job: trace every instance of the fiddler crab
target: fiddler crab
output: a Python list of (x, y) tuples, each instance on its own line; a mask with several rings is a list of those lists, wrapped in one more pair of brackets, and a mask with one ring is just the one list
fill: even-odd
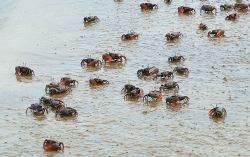
[(179, 63), (186, 60), (185, 59), (183, 56), (172, 56), (174, 57), (169, 57), (168, 60), (169, 63), (175, 64)]
[(163, 71), (165, 72), (161, 72), (161, 73), (156, 75), (153, 79), (154, 80), (158, 80), (160, 77), (160, 81), (169, 81), (173, 79), (174, 77), (173, 72), (167, 71)]
[(61, 142), (53, 140), (47, 139), (46, 138), (43, 144), (43, 149), (46, 151), (63, 151), (64, 149), (64, 144)]
[(148, 67), (143, 69), (139, 69), (137, 72), (137, 77), (139, 78), (148, 77), (152, 77), (156, 76), (159, 72), (159, 69), (154, 66), (152, 67)]
[(47, 84), (45, 88), (45, 93), (51, 95), (65, 94), (66, 93), (70, 91), (71, 89), (70, 87), (59, 83), (49, 83), (51, 84)]
[(143, 100), (145, 102), (146, 102), (161, 101), (163, 97), (161, 91), (153, 90), (155, 91), (150, 91), (148, 94), (144, 95)]
[(90, 79), (89, 82), (89, 86), (94, 87), (106, 85), (110, 84), (109, 83), (109, 81), (100, 79), (98, 78), (93, 78), (95, 79)]
[(250, 6), (246, 4), (242, 3), (236, 3), (233, 8), (234, 8), (235, 11), (244, 12), (248, 11), (250, 8)]
[(159, 91), (178, 91), (179, 90), (179, 86), (177, 82), (169, 82), (171, 83), (166, 83), (161, 85), (159, 89), (161, 90)]
[(210, 109), (208, 113), (209, 117), (215, 120), (225, 119), (224, 118), (226, 117), (227, 113), (225, 109), (225, 108), (215, 106), (217, 107), (211, 109), (211, 111)]
[(64, 108), (59, 109), (61, 110), (56, 111), (55, 115), (56, 119), (57, 117), (64, 118), (74, 118), (78, 116), (78, 113), (76, 109), (70, 107), (66, 107)]
[(70, 78), (71, 77), (63, 77), (62, 79), (61, 77), (60, 84), (61, 84), (65, 86), (71, 87), (75, 87), (78, 83), (79, 85), (79, 82)]
[(48, 98), (44, 97), (41, 97), (40, 100), (40, 104), (44, 104), (43, 105), (48, 107), (52, 109), (50, 110), (56, 110), (56, 111), (61, 109), (65, 107), (65, 103), (61, 100)]
[(151, 10), (158, 9), (158, 5), (157, 4), (147, 3), (142, 3), (140, 4), (141, 10), (148, 11), (146, 10)]
[(177, 8), (179, 14), (195, 14), (196, 12), (194, 8), (183, 6), (181, 6)]
[(121, 40), (125, 41), (128, 40), (137, 40), (139, 35), (139, 34), (136, 33), (132, 31), (126, 34), (124, 34), (121, 36)]
[(217, 10), (215, 6), (209, 5), (204, 5), (200, 8), (200, 12), (201, 14), (203, 10), (204, 13), (212, 13), (216, 14)]
[(106, 53), (102, 55), (103, 61), (106, 63), (117, 63), (126, 62), (127, 61), (126, 57), (120, 54), (116, 53)]
[(41, 105), (42, 104), (36, 103), (35, 104), (31, 104), (31, 106), (26, 109), (26, 116), (29, 109), (31, 113), (35, 116), (44, 116), (45, 111), (48, 115), (48, 110)]
[(208, 29), (207, 25), (202, 23), (200, 23), (198, 27), (199, 30), (203, 30), (203, 31)]
[(233, 9), (233, 5), (227, 4), (222, 4), (224, 5), (220, 5), (220, 10), (223, 11), (229, 11)]
[(174, 41), (181, 38), (182, 36), (183, 38), (183, 34), (179, 32), (169, 32), (171, 33), (167, 33), (165, 36), (168, 42), (169, 41)]
[(84, 24), (96, 23), (99, 22), (99, 18), (96, 16), (90, 16), (88, 17), (84, 17), (83, 22), (84, 20)]
[(180, 67), (175, 67), (173, 71), (175, 73), (179, 75), (188, 76), (189, 75), (189, 71), (188, 68)]
[(225, 20), (234, 21), (238, 20), (240, 17), (241, 16), (237, 13), (235, 13), (228, 15), (225, 19)]
[(189, 97), (185, 96), (169, 96), (171, 97), (167, 97), (166, 100), (166, 104), (169, 105), (173, 105), (188, 104), (189, 102)]
[(81, 62), (81, 66), (84, 67), (91, 67), (89, 68), (97, 67), (101, 67), (102, 66), (102, 62), (100, 60), (89, 58), (85, 58), (87, 59), (83, 59)]
[(15, 74), (18, 76), (33, 76), (34, 75), (34, 71), (31, 69), (27, 67), (23, 66), (19, 66), (15, 67)]
[(225, 36), (224, 33), (225, 31), (221, 29), (217, 29), (215, 30), (209, 31), (207, 36), (210, 38), (220, 38)]
[(130, 84), (126, 84), (122, 90), (123, 93), (125, 94), (124, 99), (127, 100), (129, 99), (134, 100), (138, 99), (144, 96), (144, 92), (143, 89), (142, 89)]

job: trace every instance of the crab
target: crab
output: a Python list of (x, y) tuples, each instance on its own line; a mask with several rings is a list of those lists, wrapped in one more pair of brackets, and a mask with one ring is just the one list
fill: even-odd
[(168, 81), (174, 78), (174, 77), (173, 73), (169, 71), (164, 71), (166, 72), (161, 72), (161, 73), (156, 75), (156, 76), (152, 79), (157, 80), (159, 77), (161, 81)]
[(165, 0), (163, 1), (167, 4), (169, 4), (173, 1), (171, 0)]
[(209, 110), (208, 114), (210, 118), (215, 119), (224, 119), (226, 117), (227, 113), (225, 109), (226, 108), (218, 107), (216, 105), (216, 107), (210, 110)]
[(127, 60), (126, 57), (117, 53), (106, 53), (102, 55), (103, 60), (105, 63), (118, 62), (122, 62)]
[(62, 118), (70, 118), (73, 117), (71, 118), (76, 117), (78, 116), (78, 113), (76, 109), (70, 107), (66, 107), (61, 109), (57, 111), (56, 112), (55, 117), (59, 117), (58, 116)]
[(59, 110), (65, 107), (65, 105), (63, 101), (61, 100), (56, 99), (52, 99), (44, 97), (41, 97), (40, 100), (40, 104), (44, 104), (42, 105), (50, 107), (52, 110)]
[(240, 3), (236, 3), (233, 8), (235, 8), (233, 9), (240, 12), (244, 12), (249, 10), (250, 6), (246, 5), (248, 4)]
[(214, 38), (218, 38), (226, 36), (224, 34), (225, 31), (221, 29), (217, 29), (215, 30), (209, 31), (208, 33), (208, 37), (212, 38), (210, 37)]
[(30, 110), (34, 116), (44, 116), (45, 111), (48, 115), (48, 111), (45, 107), (44, 109), (43, 106), (41, 104), (37, 103), (33, 104), (31, 104), (31, 106), (26, 109), (26, 116), (29, 109)]
[(159, 91), (168, 91), (172, 90), (177, 91), (179, 90), (179, 86), (177, 82), (169, 82), (171, 83), (166, 83), (161, 85), (159, 89), (161, 90)]
[(185, 60), (186, 59), (182, 56), (172, 56), (174, 57), (169, 57), (168, 60), (168, 62), (174, 64), (179, 63)]
[(150, 91), (148, 94), (144, 95), (143, 100), (145, 102), (160, 101), (161, 101), (163, 97), (161, 91), (153, 90), (155, 91)]
[(124, 34), (121, 36), (121, 40), (125, 41), (126, 40), (137, 40), (139, 35), (140, 34), (138, 34), (134, 32), (130, 32), (126, 34)]
[(171, 33), (167, 33), (165, 36), (168, 41), (173, 41), (181, 38), (182, 36), (183, 38), (183, 34), (179, 32), (169, 32)]
[(224, 19), (226, 20), (235, 21), (239, 19), (240, 17), (241, 16), (237, 13), (234, 13), (229, 15)]
[(136, 86), (130, 84), (126, 84), (125, 86), (124, 84), (124, 87), (121, 91), (126, 94), (130, 93), (130, 92), (136, 88)]
[(180, 74), (178, 75), (183, 75), (187, 76), (189, 73), (189, 72), (188, 68), (180, 67), (175, 67), (173, 71), (175, 73)]
[(196, 12), (194, 8), (187, 7), (183, 6), (181, 6), (177, 8), (179, 14), (195, 14)]
[(46, 138), (43, 144), (43, 149), (46, 151), (63, 151), (64, 149), (64, 144), (61, 142), (56, 141), (47, 139)]
[(137, 77), (140, 78), (153, 76), (153, 77), (157, 75), (159, 73), (159, 69), (154, 66), (152, 67), (148, 67), (143, 69), (139, 69), (137, 72)]
[(76, 86), (78, 83), (79, 85), (78, 81), (74, 80), (69, 77), (63, 77), (62, 79), (61, 77), (60, 84), (61, 84), (65, 86), (72, 87)]
[(136, 87), (136, 88), (132, 90), (129, 92), (126, 93), (128, 94), (125, 94), (124, 99), (126, 100), (131, 99), (135, 100), (133, 99), (138, 99), (144, 96), (144, 92), (143, 89)]
[(229, 11), (233, 9), (233, 5), (227, 4), (222, 4), (224, 5), (220, 5), (220, 10), (223, 11)]
[(166, 104), (169, 105), (175, 105), (184, 104), (188, 104), (189, 102), (189, 97), (185, 96), (169, 96), (171, 97), (167, 97), (166, 100)]
[(45, 93), (47, 94), (54, 95), (68, 93), (66, 92), (70, 91), (70, 87), (63, 85), (59, 83), (49, 83), (51, 84), (47, 84), (45, 88)]
[(109, 84), (109, 81), (100, 79), (98, 78), (93, 78), (95, 79), (90, 79), (89, 81), (89, 85), (92, 87), (100, 86)]
[(34, 75), (34, 71), (31, 69), (27, 67), (23, 66), (19, 66), (15, 67), (15, 74), (18, 76), (33, 76)]
[(205, 13), (213, 13), (213, 11), (215, 15), (217, 11), (217, 10), (215, 6), (209, 5), (204, 5), (200, 8), (200, 12), (201, 14), (203, 10)]
[(201, 30), (207, 30), (208, 28), (206, 24), (200, 23), (198, 29)]
[(84, 66), (91, 67), (101, 67), (102, 63), (100, 60), (89, 58), (85, 59), (84, 58), (81, 62), (81, 66), (84, 67)]
[(151, 10), (158, 9), (158, 5), (157, 4), (147, 3), (142, 3), (140, 4), (141, 10)]
[(85, 24), (95, 23), (99, 21), (99, 18), (96, 16), (87, 16), (89, 17), (84, 17), (83, 21), (84, 21)]

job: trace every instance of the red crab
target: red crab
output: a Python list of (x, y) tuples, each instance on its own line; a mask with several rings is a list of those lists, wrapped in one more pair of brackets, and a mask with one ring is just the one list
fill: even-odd
[(105, 63), (118, 62), (123, 62), (127, 60), (126, 57), (117, 53), (106, 53), (102, 55), (103, 60)]
[(46, 138), (43, 144), (43, 149), (46, 151), (63, 151), (64, 149), (64, 144), (61, 142), (56, 141), (47, 139)]

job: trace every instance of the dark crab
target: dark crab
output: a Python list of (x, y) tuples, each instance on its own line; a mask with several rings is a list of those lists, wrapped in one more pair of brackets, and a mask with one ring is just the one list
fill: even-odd
[(85, 59), (84, 58), (81, 62), (81, 66), (84, 67), (84, 66), (91, 67), (101, 67), (102, 63), (100, 60), (89, 58)]
[(98, 78), (93, 78), (95, 79), (90, 79), (89, 81), (89, 85), (92, 87), (100, 86), (109, 84), (109, 81), (100, 79)]
[(227, 4), (222, 4), (224, 5), (220, 5), (220, 10), (223, 11), (229, 11), (233, 9), (233, 5)]
[(202, 13), (202, 11), (206, 13), (213, 13), (213, 11), (215, 15), (217, 11), (217, 10), (215, 6), (209, 5), (203, 5), (200, 9), (200, 13)]
[(169, 82), (171, 83), (166, 83), (161, 85), (159, 89), (161, 90), (159, 91), (173, 91), (171, 90), (178, 91), (179, 90), (179, 86), (177, 82)]
[(163, 97), (161, 91), (153, 90), (155, 91), (150, 91), (148, 94), (144, 95), (143, 100), (145, 102), (160, 101), (161, 101)]
[(138, 34), (134, 32), (129, 32), (128, 34), (124, 34), (121, 36), (121, 40), (125, 41), (126, 40), (137, 40), (139, 35), (140, 34)]
[(245, 12), (249, 10), (249, 5), (242, 3), (236, 3), (234, 6), (234, 10), (237, 11), (241, 12)]
[(167, 4), (169, 4), (173, 1), (171, 0), (165, 0), (163, 1)]
[(208, 28), (206, 24), (200, 23), (198, 29), (201, 30), (207, 30)]
[(226, 117), (227, 113), (225, 109), (225, 108), (220, 107), (216, 107), (214, 108), (210, 110), (209, 110), (208, 114), (210, 118), (215, 119), (224, 119)]
[(183, 34), (179, 32), (169, 32), (171, 33), (167, 33), (165, 36), (168, 41), (173, 41), (181, 38), (182, 36), (183, 38)]
[(168, 81), (173, 79), (174, 77), (173, 73), (169, 71), (164, 71), (166, 72), (161, 72), (161, 73), (156, 75), (154, 78), (154, 80), (157, 80), (159, 77), (161, 81)]
[(237, 13), (234, 13), (229, 15), (224, 19), (226, 20), (235, 21), (239, 19), (240, 17), (241, 16)]
[(208, 37), (213, 38), (218, 38), (226, 36), (224, 34), (225, 31), (221, 29), (217, 29), (215, 30), (209, 31), (208, 33)]
[(158, 9), (158, 5), (157, 4), (147, 3), (142, 3), (140, 4), (141, 10), (146, 10), (144, 11), (148, 10), (151, 10)]
[(47, 139), (46, 138), (43, 144), (43, 149), (46, 151), (63, 151), (64, 149), (64, 144), (61, 142), (56, 141)]
[(74, 118), (78, 116), (78, 113), (76, 109), (70, 107), (66, 107), (61, 109), (57, 111), (56, 112), (55, 117), (59, 117), (58, 116), (62, 118)]
[(123, 62), (127, 60), (126, 57), (117, 53), (106, 53), (102, 55), (103, 60), (105, 63), (116, 62)]
[(71, 88), (67, 86), (63, 85), (59, 83), (51, 83), (47, 85), (46, 85), (45, 89), (45, 93), (48, 94), (52, 95), (63, 94), (68, 93), (66, 92), (70, 91)]
[(33, 115), (36, 116), (44, 116), (45, 111), (48, 115), (48, 110), (41, 105), (42, 104), (34, 103), (36, 104), (31, 104), (31, 106), (26, 109), (26, 116), (29, 109)]
[(182, 56), (172, 56), (174, 57), (169, 57), (168, 60), (168, 62), (174, 64), (179, 63), (185, 60), (186, 59)]
[(84, 17), (83, 21), (84, 21), (85, 24), (95, 23), (99, 21), (99, 18), (96, 16), (90, 16), (88, 17)]
[(126, 94), (130, 93), (131, 91), (136, 89), (136, 86), (130, 84), (127, 84), (123, 86), (125, 87), (120, 91)]
[(153, 76), (153, 77), (157, 75), (159, 73), (159, 69), (154, 66), (152, 67), (148, 67), (143, 69), (139, 69), (137, 72), (138, 79), (139, 78), (148, 77)]
[(179, 14), (195, 14), (196, 12), (194, 8), (187, 7), (183, 6), (181, 6), (177, 8)]
[(167, 97), (166, 100), (166, 104), (169, 105), (175, 105), (184, 104), (188, 104), (189, 102), (189, 97), (185, 96), (169, 96), (171, 97)]
[(127, 92), (127, 93), (124, 97), (125, 100), (131, 99), (136, 100), (134, 99), (138, 99), (144, 96), (144, 91), (141, 89), (137, 87), (136, 88), (132, 90), (129, 92)]
[(63, 77), (62, 79), (61, 77), (60, 84), (71, 87), (75, 87), (78, 83), (79, 85), (78, 81), (74, 80), (69, 77)]
[(173, 71), (175, 73), (180, 74), (178, 75), (183, 75), (187, 76), (189, 73), (189, 72), (188, 68), (180, 67), (175, 67)]
[(34, 71), (31, 69), (27, 67), (23, 66), (19, 66), (15, 67), (15, 74), (18, 76), (30, 76), (34, 75)]
[(63, 101), (61, 100), (56, 99), (52, 99), (44, 97), (41, 97), (40, 100), (40, 104), (44, 104), (42, 105), (50, 107), (52, 110), (59, 110), (65, 107), (65, 105)]

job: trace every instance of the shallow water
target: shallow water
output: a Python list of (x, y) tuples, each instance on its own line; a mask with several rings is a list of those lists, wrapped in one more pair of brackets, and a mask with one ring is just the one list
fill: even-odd
[[(239, 22), (230, 22), (223, 19), (230, 13), (218, 11), (216, 16), (199, 14), (199, 8), (204, 4), (215, 4), (219, 10), (220, 1), (174, 1), (170, 6), (161, 1), (150, 1), (159, 4), (159, 9), (151, 12), (141, 12), (138, 5), (145, 1), (139, 0), (124, 1), (119, 3), (105, 0), (69, 0), (65, 1), (57, 0), (2, 0), (0, 6), (0, 51), (1, 55), (0, 80), (0, 97), (1, 101), (0, 128), (0, 156), (163, 156), (250, 156), (250, 139), (249, 98), (250, 72), (249, 13), (242, 13)], [(189, 105), (178, 108), (167, 108), (164, 100), (155, 106), (149, 106), (139, 102), (124, 101), (120, 91), (126, 83), (131, 83), (144, 89), (145, 93), (159, 88), (160, 84), (154, 81), (146, 81), (138, 79), (136, 75), (137, 70), (148, 65), (158, 67), (162, 70), (172, 70), (176, 66), (168, 64), (167, 58), (176, 54), (184, 56), (187, 60), (181, 65), (190, 69), (190, 76), (186, 78), (175, 75), (175, 79), (180, 85), (179, 95), (186, 95), (190, 97)], [(45, 85), (53, 81), (57, 81), (64, 76), (69, 76), (79, 81), (79, 85), (68, 95), (62, 98), (66, 104), (77, 109), (79, 116), (76, 120), (66, 121), (55, 120), (54, 113), (50, 112), (45, 119), (38, 119), (25, 115), (26, 108), (39, 100), (40, 97), (45, 95), (44, 91)], [(89, 71), (80, 67), (81, 60), (89, 56), (100, 59), (103, 53), (114, 50), (126, 56), (128, 60), (124, 66), (116, 68), (103, 68), (97, 71)], [(65, 148), (64, 152), (56, 154), (45, 153), (42, 148), (42, 144), (45, 138), (50, 138), (64, 142)], [(210, 29), (224, 28), (226, 37), (218, 40), (208, 40), (206, 32), (197, 31), (197, 27), (200, 22), (206, 23)], [(34, 70), (36, 75), (31, 81), (17, 81), (14, 72), (15, 66), (25, 64)], [(216, 123), (209, 119), (207, 115), (209, 109), (216, 105), (225, 107), (228, 113), (225, 121)], [(88, 85), (88, 80), (95, 77), (109, 80), (112, 84), (103, 88), (91, 89)], [(183, 33), (183, 39), (176, 43), (167, 43), (164, 36), (168, 31), (179, 31)], [(196, 9), (197, 14), (190, 16), (178, 16), (176, 8), (181, 5), (186, 5)], [(138, 41), (122, 42), (119, 37), (132, 29), (140, 34)], [(85, 27), (82, 22), (83, 16), (95, 15), (100, 18), (100, 22), (93, 26)]]

